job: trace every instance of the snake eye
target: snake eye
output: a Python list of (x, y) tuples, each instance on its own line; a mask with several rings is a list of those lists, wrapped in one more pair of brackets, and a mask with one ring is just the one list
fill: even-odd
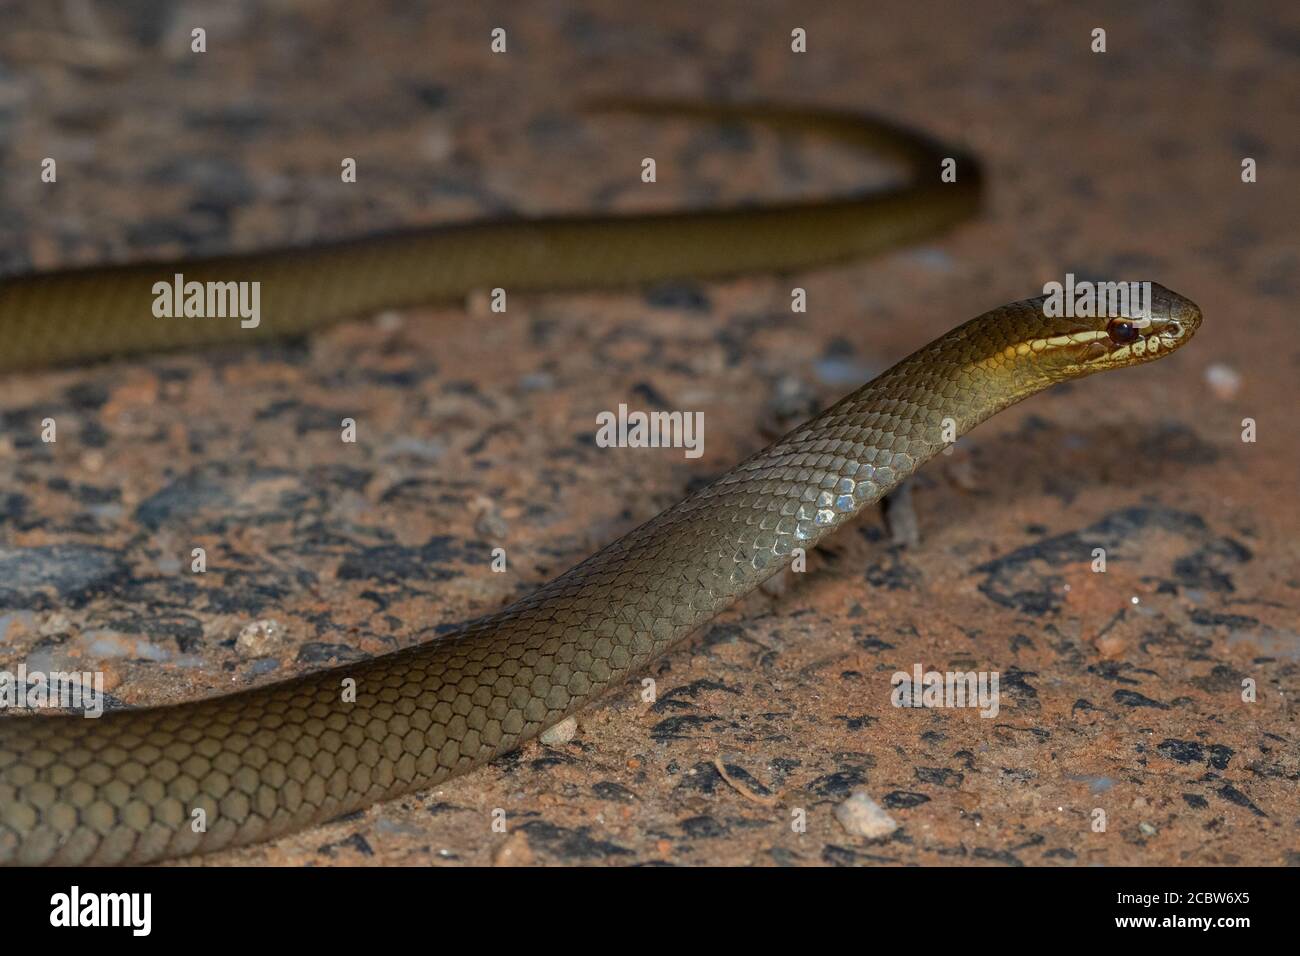
[(1107, 331), (1108, 335), (1112, 342), (1118, 345), (1123, 345), (1135, 341), (1138, 337), (1138, 330), (1131, 322), (1122, 320), (1113, 320), (1108, 324)]

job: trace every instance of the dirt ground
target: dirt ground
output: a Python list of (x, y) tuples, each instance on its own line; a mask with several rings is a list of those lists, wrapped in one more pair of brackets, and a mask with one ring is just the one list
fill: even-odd
[[(6, 13), (0, 40), (0, 270), (261, 248), (482, 215), (661, 208), (828, 193), (886, 181), (892, 172), (837, 150), (742, 129), (582, 117), (582, 98), (607, 92), (810, 103), (879, 111), (968, 146), (987, 162), (990, 196), (982, 217), (929, 244), (831, 270), (618, 292), (510, 297), (504, 316), (483, 302), (369, 317), (302, 341), (7, 377), (0, 384), (0, 668), (103, 670), (114, 707), (216, 695), (409, 645), (528, 592), (953, 325), (1065, 275), (1157, 280), (1197, 301), (1206, 317), (1196, 341), (1166, 361), (1057, 388), (994, 418), (920, 473), (912, 491), (920, 543), (900, 546), (876, 513), (840, 533), (779, 587), (756, 594), (652, 666), (653, 704), (638, 679), (583, 713), (569, 742), (532, 743), (471, 774), (277, 842), (204, 858), (203, 864), (1012, 864), (1300, 864), (1300, 574), (1298, 261), (1300, 13), (1295, 4), (1180, 3), (1080, 5), (683, 3), (468, 4), (267, 2), (48, 3)], [(595, 415), (618, 406), (702, 410), (706, 453), (596, 447)], [(1001, 713), (891, 707), (891, 674), (915, 668), (1000, 673)], [(876, 838), (851, 835), (834, 812), (860, 787), (898, 826)], [(340, 183), (340, 157), (357, 158), (358, 183)], [(208, 53), (189, 52), (192, 26), (206, 27)], [(792, 286), (807, 288), (808, 313), (790, 313)], [(57, 185), (39, 180), (45, 156), (58, 158)], [(657, 158), (658, 183), (640, 182), (644, 156)], [(206, 548), (208, 572), (190, 573), (192, 548)], [(339, 441), (342, 418), (358, 421), (358, 442)], [(492, 548), (506, 548), (508, 573), (490, 571)], [(496, 26), (507, 29), (507, 53), (488, 51)], [(807, 30), (807, 53), (790, 51), (793, 28)], [(1095, 27), (1107, 30), (1107, 52), (1090, 51)], [(1241, 182), (1245, 157), (1257, 161), (1258, 182)], [(40, 440), (45, 418), (57, 420), (58, 442)]]

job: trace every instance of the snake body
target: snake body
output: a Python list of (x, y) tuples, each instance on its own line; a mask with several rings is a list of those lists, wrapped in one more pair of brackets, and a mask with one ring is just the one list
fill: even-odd
[[(730, 122), (750, 120), (783, 132), (807, 134), (884, 157), (904, 167), (911, 179), (896, 187), (859, 195), (754, 207), (606, 217), (574, 216), (473, 222), (328, 244), (229, 256), (71, 270), (0, 280), (0, 372), (39, 368), (103, 358), (237, 341), (243, 343), (309, 332), (338, 321), (389, 309), (441, 301), (463, 301), (467, 293), (500, 287), (512, 292), (624, 286), (686, 276), (703, 278), (808, 267), (876, 253), (936, 234), (974, 214), (981, 196), (981, 168), (972, 156), (895, 124), (846, 113), (798, 110), (774, 106), (722, 107), (665, 101), (593, 103), (598, 110)], [(260, 281), (263, 322), (254, 329), (215, 319), (155, 319), (150, 310), (155, 281), (171, 282), (178, 272), (189, 282)], [(941, 182), (941, 164), (950, 159), (955, 181)]]
[[(714, 481), (511, 606), (429, 642), (369, 660), (218, 698), (105, 715), (96, 721), (70, 716), (0, 720), (0, 863), (140, 863), (270, 839), (462, 773), (524, 742), (621, 682), (896, 486), (954, 438), (1000, 410), (1058, 381), (1159, 358), (1182, 345), (1201, 323), (1193, 303), (1155, 285), (1152, 321), (1138, 328), (1101, 319), (1047, 318), (1040, 298), (1006, 305), (974, 318), (922, 349)], [(967, 156), (957, 184), (939, 182), (940, 159), (959, 155), (896, 127), (842, 116), (766, 110), (762, 119), (821, 131), (892, 153), (912, 168), (913, 183), (882, 195), (760, 209), (636, 217), (626, 220), (575, 219), (474, 225), (320, 249), (28, 277), (0, 286), (0, 339), (8, 343), (1, 365), (13, 369), (213, 341), (210, 324), (151, 319), (142, 290), (174, 268), (193, 278), (263, 278), (267, 334), (303, 331), (337, 318), (499, 284), (511, 288), (622, 284), (676, 275), (705, 275), (802, 266), (884, 249), (935, 231), (970, 214), (978, 197), (978, 169)]]

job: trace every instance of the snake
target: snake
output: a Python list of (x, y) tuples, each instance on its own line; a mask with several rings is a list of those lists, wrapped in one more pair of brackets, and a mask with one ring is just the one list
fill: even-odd
[[(1041, 296), (993, 308), (944, 334), (711, 482), (507, 607), (403, 649), (230, 694), (161, 706), (109, 711), (98, 719), (62, 714), (0, 718), (0, 864), (141, 864), (267, 841), (441, 782), (511, 751), (605, 695), (895, 488), (950, 443), (992, 415), (1056, 383), (1160, 359), (1186, 344), (1202, 322), (1194, 302), (1151, 282), (1150, 308), (1141, 316), (1062, 316)], [(840, 196), (737, 207), (619, 215), (516, 218), (439, 226), (337, 243), (224, 256), (105, 266), (17, 276), (0, 281), (0, 371), (27, 371), (159, 351), (301, 334), (370, 312), (458, 298), (487, 287), (536, 290), (626, 286), (662, 280), (802, 269), (881, 252), (937, 234), (974, 215), (982, 200), (982, 169), (973, 155), (892, 121), (847, 112), (770, 105), (720, 106), (659, 101), (598, 105), (650, 115), (766, 124), (786, 133), (811, 133), (883, 156), (907, 171), (897, 186)], [(151, 286), (178, 271), (195, 281), (259, 280), (265, 319), (256, 329), (207, 320), (159, 319), (149, 313)]]

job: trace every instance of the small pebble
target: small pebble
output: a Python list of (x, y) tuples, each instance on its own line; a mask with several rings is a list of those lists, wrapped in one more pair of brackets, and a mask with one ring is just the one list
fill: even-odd
[(528, 866), (533, 864), (534, 858), (525, 833), (521, 831), (516, 831), (508, 836), (493, 854), (493, 866)]
[(1235, 397), (1239, 391), (1242, 383), (1242, 376), (1234, 369), (1225, 363), (1217, 362), (1206, 367), (1204, 375), (1207, 384), (1216, 397), (1222, 400), (1229, 400)]
[(395, 332), (403, 327), (404, 323), (404, 317), (401, 312), (394, 310), (386, 310), (379, 313), (375, 318), (375, 325), (383, 332), (390, 333)]
[(1139, 830), (1148, 837), (1156, 835), (1158, 831), (1156, 827), (1146, 822), (1141, 822), (1139, 825)]
[(38, 634), (43, 637), (55, 636), (66, 633), (71, 630), (71, 623), (66, 615), (61, 612), (55, 611), (42, 618), (38, 625)]
[(494, 541), (500, 541), (506, 539), (509, 533), (509, 525), (494, 508), (487, 508), (480, 513), (475, 524), (475, 532), (483, 538)]
[(539, 738), (543, 744), (550, 746), (558, 746), (569, 743), (576, 735), (578, 724), (576, 718), (571, 716), (542, 732)]
[(237, 650), (243, 655), (251, 657), (265, 657), (270, 655), (281, 643), (285, 635), (282, 626), (274, 619), (261, 619), (245, 626), (240, 632), (236, 641)]
[(898, 828), (898, 824), (869, 796), (865, 790), (859, 788), (854, 790), (849, 798), (835, 808), (835, 817), (848, 834), (874, 839), (888, 836)]
[(1109, 633), (1097, 639), (1094, 644), (1100, 656), (1105, 659), (1116, 659), (1121, 657), (1126, 653), (1127, 643), (1122, 636), (1114, 633)]

